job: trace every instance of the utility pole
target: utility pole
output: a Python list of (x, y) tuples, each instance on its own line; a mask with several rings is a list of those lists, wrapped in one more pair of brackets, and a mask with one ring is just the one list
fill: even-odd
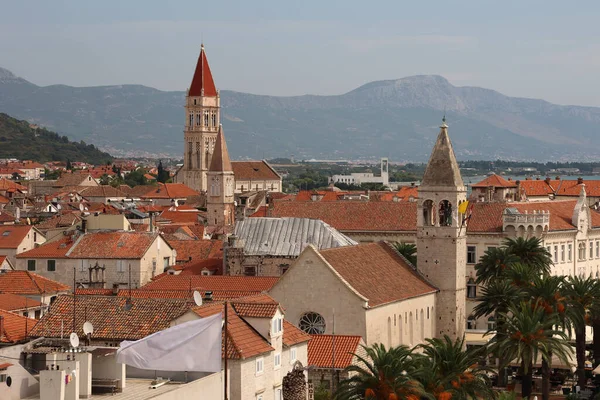
[(76, 332), (76, 281), (76, 268), (74, 265), (73, 270), (73, 315), (72, 328), (72, 332)]
[(228, 392), (227, 388), (228, 384), (228, 303), (226, 300), (225, 304), (224, 317), (224, 400), (228, 400)]

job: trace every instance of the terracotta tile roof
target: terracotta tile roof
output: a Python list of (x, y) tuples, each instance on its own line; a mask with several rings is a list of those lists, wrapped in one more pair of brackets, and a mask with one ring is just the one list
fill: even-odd
[(9, 213), (5, 211), (0, 211), (0, 223), (6, 223), (13, 222), (15, 221), (15, 217)]
[[(156, 190), (156, 186), (142, 185), (138, 185), (132, 188), (125, 185), (120, 185), (119, 189), (125, 193), (130, 197), (135, 198), (140, 198), (152, 190)], [(151, 211), (160, 211), (163, 209), (158, 206), (145, 206), (151, 208), (156, 207), (156, 209)], [(139, 209), (143, 212), (147, 212), (146, 211)]]
[(251, 217), (267, 217), (268, 213), (268, 206), (260, 206), (254, 213), (249, 216)]
[(1, 195), (0, 196), (0, 204), (7, 204), (11, 201), (5, 197)]
[(547, 196), (550, 194), (554, 193), (554, 191), (560, 181), (549, 181), (548, 183), (544, 180), (531, 180), (527, 179), (520, 181), (521, 190), (524, 191), (527, 196)]
[[(136, 340), (169, 327), (171, 321), (189, 310), (188, 301), (178, 300), (162, 300), (150, 298), (137, 298), (132, 300), (132, 307), (130, 311), (125, 311), (124, 308), (127, 298), (118, 296), (77, 296), (76, 301), (76, 331), (79, 336), (83, 336), (82, 326), (86, 319), (92, 323), (94, 327), (93, 339)], [(70, 330), (73, 324), (73, 298), (70, 294), (58, 297), (51, 306), (49, 312), (45, 315), (31, 332), (31, 337), (61, 337), (61, 328)]]
[(321, 255), (348, 284), (361, 295), (367, 299), (369, 307), (373, 307), (396, 301), (436, 292), (437, 290), (422, 278), (388, 243), (378, 242), (323, 250), (319, 251)]
[(16, 249), (23, 241), (33, 228), (32, 226), (26, 225), (2, 225), (0, 228), (0, 248), (5, 249)]
[(4, 293), (0, 292), (0, 308), (7, 311), (22, 310), (29, 308), (37, 308), (42, 306), (42, 303), (36, 300), (32, 299), (22, 296), (10, 293)]
[(496, 187), (500, 187), (513, 188), (517, 186), (515, 181), (510, 181), (496, 174), (492, 174), (476, 184), (470, 185), (474, 188), (486, 188), (490, 186)]
[(188, 96), (210, 96), (212, 97), (217, 96), (217, 92), (203, 46), (202, 46), (190, 88), (189, 89)]
[(416, 220), (417, 206), (415, 202), (377, 202), (355, 201), (341, 201), (337, 202), (274, 202), (270, 217), (296, 217), (322, 220), (340, 231), (416, 231)]
[(282, 178), (279, 175), (266, 161), (234, 161), (231, 162), (234, 175), (236, 180), (242, 181), (249, 180), (278, 180)]
[(129, 196), (120, 190), (111, 186), (107, 185), (101, 185), (97, 186), (86, 187), (79, 193), (84, 197), (101, 197), (114, 198), (121, 197), (125, 198)]
[(96, 295), (109, 296), (113, 295), (113, 289), (93, 288), (80, 288), (76, 289), (76, 295)]
[(8, 363), (0, 363), (0, 370), (4, 370), (13, 365), (14, 364)]
[(181, 183), (159, 183), (157, 187), (153, 187), (144, 194), (139, 197), (149, 199), (178, 199), (185, 198), (193, 196), (197, 196), (200, 194), (187, 186)]
[(149, 232), (150, 230), (150, 225), (148, 224), (131, 223), (131, 229), (138, 232)]
[(84, 173), (63, 173), (57, 181), (55, 182), (54, 187), (78, 186), (87, 181), (95, 181), (91, 174), (83, 172)]
[(57, 215), (45, 220), (40, 223), (35, 225), (38, 229), (43, 230), (52, 229), (60, 227), (68, 227), (76, 224), (80, 222), (81, 218), (77, 214), (73, 213), (64, 213), (66, 214)]
[(0, 333), (0, 343), (16, 343), (25, 340), (36, 324), (36, 320), (27, 318), (5, 310), (0, 309), (0, 317), (2, 317), (2, 330)]
[(68, 251), (72, 248), (75, 243), (70, 236), (65, 236), (58, 240), (45, 243), (28, 251), (17, 254), (15, 258), (28, 259), (40, 258), (44, 259), (49, 258), (67, 258), (66, 255)]
[(7, 256), (5, 255), (0, 255), (0, 266), (2, 265), (7, 258)]
[[(503, 224), (502, 215), (506, 208), (515, 208), (522, 213), (531, 213), (542, 210), (550, 212), (550, 231), (572, 230), (577, 228), (572, 223), (572, 216), (576, 204), (576, 200), (555, 200), (553, 201), (541, 201), (521, 203), (475, 203), (473, 207), (472, 214), (467, 226), (467, 232), (473, 233), (478, 232), (492, 233), (497, 232), (502, 232), (502, 228)], [(592, 219), (591, 223), (592, 227), (600, 227), (600, 214), (595, 212), (591, 212)]]
[(196, 275), (201, 275), (202, 271), (206, 270), (210, 271), (214, 275), (223, 275), (223, 258), (210, 258), (203, 260), (197, 261), (193, 261), (183, 266), (183, 267), (180, 271), (179, 275), (183, 276)]
[(284, 319), (283, 330), (283, 344), (287, 346), (291, 346), (311, 340), (311, 336), (298, 328), (291, 323)]
[(214, 246), (222, 247), (222, 243), (217, 240), (168, 240), (168, 242), (177, 253), (176, 259), (178, 263), (182, 263), (195, 262), (209, 258), (209, 255)]
[(559, 180), (557, 185), (555, 194), (558, 196), (567, 196), (578, 197), (581, 192), (582, 184), (585, 185), (585, 189), (588, 196), (599, 197), (600, 195), (600, 180), (584, 180), (581, 185), (577, 180)]
[(84, 259), (138, 259), (142, 258), (149, 248), (158, 237), (157, 233), (129, 231), (93, 231), (84, 234), (78, 238), (75, 244), (67, 254), (67, 258)]
[(24, 295), (29, 294), (50, 294), (70, 291), (70, 287), (61, 283), (49, 279), (29, 271), (14, 270), (0, 274), (0, 292), (18, 294)]
[(279, 308), (279, 305), (276, 303), (267, 303), (249, 302), (247, 303), (240, 299), (234, 302), (233, 306), (237, 314), (242, 317), (259, 318), (273, 318), (276, 312)]
[(22, 192), (26, 192), (28, 188), (15, 182), (4, 178), (3, 178), (1, 179), (0, 180), (0, 191), (14, 192), (18, 191)]
[(183, 276), (177, 275), (167, 275), (159, 279), (156, 279), (142, 287), (142, 289), (163, 290), (186, 290), (190, 287), (200, 288), (210, 291), (220, 290), (233, 291), (260, 292), (267, 291), (278, 281), (279, 277), (249, 276), (223, 276), (213, 275), (209, 276), (187, 275)]
[(171, 224), (184, 224), (195, 225), (199, 223), (200, 219), (199, 217), (203, 214), (199, 211), (174, 211), (164, 210), (160, 215), (159, 220), (167, 220)]
[(120, 289), (118, 292), (118, 296), (122, 297), (141, 298), (168, 299), (182, 299), (190, 301), (188, 302), (193, 302), (193, 290), (155, 290), (133, 289), (131, 291), (127, 289)]
[[(308, 344), (308, 366), (320, 368), (332, 368), (341, 369), (349, 367), (352, 363), (354, 355), (358, 351), (361, 339), (361, 336), (335, 335), (311, 335), (311, 339)], [(332, 351), (335, 345), (335, 357)]]

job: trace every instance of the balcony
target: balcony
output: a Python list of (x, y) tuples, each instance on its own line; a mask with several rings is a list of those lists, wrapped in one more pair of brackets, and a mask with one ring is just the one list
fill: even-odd
[(535, 210), (530, 213), (527, 210), (522, 212), (512, 206), (511, 208), (506, 208), (503, 212), (503, 232), (509, 232), (516, 231), (521, 235), (525, 233), (525, 232), (539, 234), (549, 229), (550, 219), (550, 212), (547, 210)]

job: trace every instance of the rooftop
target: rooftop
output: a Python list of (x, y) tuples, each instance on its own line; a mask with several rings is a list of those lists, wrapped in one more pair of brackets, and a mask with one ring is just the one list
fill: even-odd
[[(361, 340), (361, 336), (337, 335), (311, 335), (311, 339), (308, 343), (308, 366), (313, 366), (319, 368), (330, 368), (343, 369), (351, 365), (355, 353), (357, 353)], [(335, 347), (335, 355), (333, 350)]]
[(32, 226), (28, 225), (0, 225), (0, 248), (5, 249), (16, 249), (19, 245), (27, 236), (33, 228)]
[(181, 183), (159, 183), (157, 187), (147, 186), (148, 190), (142, 195), (140, 195), (141, 198), (150, 199), (178, 199), (185, 198), (193, 196), (197, 196), (200, 194), (187, 186)]
[(71, 291), (70, 287), (61, 283), (49, 279), (28, 271), (13, 270), (0, 274), (0, 292), (24, 295), (31, 294), (51, 294)]
[[(281, 178), (277, 172), (265, 161), (232, 161), (231, 163), (235, 178), (237, 181), (256, 180), (280, 180)], [(250, 190), (251, 186), (246, 189)]]
[(210, 291), (220, 290), (231, 291), (260, 292), (267, 291), (278, 281), (279, 277), (253, 276), (223, 276), (215, 275), (209, 276), (187, 275), (183, 276), (179, 275), (166, 275), (147, 284), (140, 289), (145, 290), (149, 289), (156, 290), (189, 290), (190, 286), (194, 288), (199, 288)]
[(84, 259), (139, 259), (143, 257), (149, 248), (158, 237), (157, 233), (130, 231), (95, 231), (88, 232), (79, 237), (74, 245), (67, 254), (67, 258)]
[(4, 293), (0, 292), (0, 308), (6, 311), (24, 310), (27, 308), (35, 308), (42, 307), (42, 303), (36, 300), (28, 298), (24, 296), (17, 295), (12, 293)]
[(37, 321), (33, 319), (30, 319), (2, 309), (0, 309), (0, 317), (2, 317), (2, 331), (0, 331), (0, 343), (16, 343), (26, 339), (28, 331), (29, 333), (35, 325)]

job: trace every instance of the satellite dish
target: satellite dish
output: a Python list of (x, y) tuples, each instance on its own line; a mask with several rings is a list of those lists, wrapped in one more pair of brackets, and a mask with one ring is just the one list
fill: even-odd
[(83, 324), (83, 331), (86, 335), (91, 334), (93, 333), (94, 329), (94, 328), (91, 322), (87, 321)]
[(79, 209), (82, 213), (84, 210), (84, 206), (81, 202), (79, 205)]
[(62, 206), (59, 204), (57, 204), (57, 209), (60, 210), (62, 209)]
[(194, 290), (193, 297), (194, 301), (197, 306), (201, 306), (203, 304), (202, 297), (201, 293), (200, 292), (196, 290), (195, 292)]
[(73, 331), (70, 335), (70, 343), (73, 348), (77, 348), (79, 345), (79, 339), (78, 335), (74, 332)]
[(130, 299), (127, 299), (124, 306), (123, 307), (124, 311), (130, 311), (132, 308), (132, 303)]

